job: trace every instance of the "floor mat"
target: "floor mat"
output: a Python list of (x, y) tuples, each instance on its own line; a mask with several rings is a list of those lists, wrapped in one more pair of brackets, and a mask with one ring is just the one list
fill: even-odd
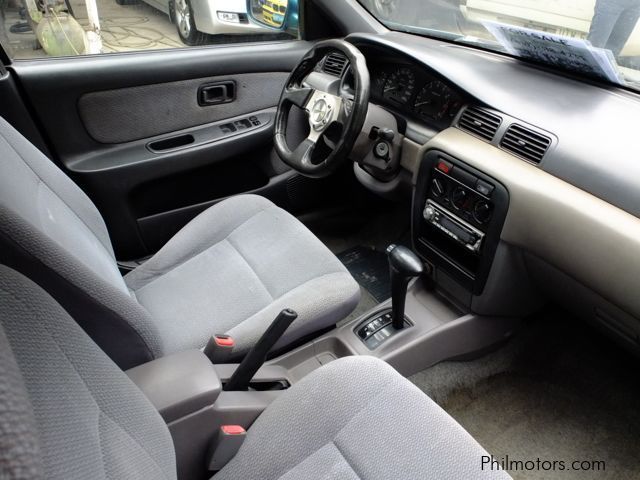
[(358, 246), (383, 251), (392, 243), (410, 245), (410, 206), (401, 202), (375, 212), (356, 210), (346, 210), (320, 216), (313, 219), (306, 219), (304, 223), (335, 255)]
[(338, 254), (338, 258), (345, 266), (358, 283), (379, 303), (391, 297), (391, 288), (388, 263), (386, 253), (370, 248), (361, 246), (357, 246)]
[[(509, 471), (514, 479), (640, 479), (640, 425), (638, 359), (630, 356), (582, 323), (560, 316), (552, 315), (535, 324), (501, 350), (473, 362), (445, 362), (412, 376), (411, 380), (434, 399), (498, 460), (547, 461), (563, 461), (566, 470), (541, 468), (530, 470), (514, 468)], [(599, 470), (572, 470), (573, 461), (601, 462), (605, 464), (591, 464)]]

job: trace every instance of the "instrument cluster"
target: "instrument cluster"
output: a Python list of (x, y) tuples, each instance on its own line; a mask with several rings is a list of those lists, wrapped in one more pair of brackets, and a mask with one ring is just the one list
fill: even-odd
[(446, 83), (435, 76), (422, 69), (409, 64), (388, 64), (384, 63), (370, 66), (372, 82), (372, 99), (398, 111), (433, 125), (444, 128), (450, 125), (464, 104), (464, 100), (461, 94), (456, 91)]

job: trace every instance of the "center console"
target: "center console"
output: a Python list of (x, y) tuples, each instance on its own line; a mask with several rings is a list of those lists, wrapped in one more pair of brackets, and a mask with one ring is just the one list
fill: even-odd
[(125, 372), (147, 397), (167, 424), (175, 447), (178, 479), (203, 480), (210, 478), (213, 472), (221, 469), (220, 456), (230, 459), (240, 446), (238, 442), (229, 441), (240, 437), (228, 438), (220, 434), (224, 426), (247, 430), (261, 413), (291, 385), (287, 369), (272, 365), (264, 365), (254, 373), (246, 390), (229, 390), (228, 385), (240, 366), (236, 364), (213, 364), (201, 350), (190, 350), (169, 355), (138, 366)]
[(485, 294), (490, 297), (492, 281), (486, 282), (497, 250), (496, 267), (500, 264), (499, 238), (507, 213), (509, 198), (506, 188), (494, 179), (439, 150), (429, 150), (422, 158), (415, 180), (412, 219), (413, 250), (403, 245), (390, 245), (387, 251), (391, 284), (391, 297), (358, 317), (343, 320), (332, 330), (278, 357), (269, 358), (268, 354), (297, 316), (295, 311), (283, 310), (246, 355), (240, 365), (228, 363), (236, 343), (228, 335), (214, 335), (203, 351), (188, 351), (155, 360), (128, 371), (129, 376), (147, 396), (167, 423), (175, 445), (179, 478), (194, 480), (209, 478), (211, 473), (220, 469), (237, 451), (242, 441), (240, 437), (262, 412), (288, 388), (312, 371), (338, 358), (353, 355), (371, 355), (386, 361), (404, 375), (410, 375), (446, 359), (461, 358), (482, 352), (509, 337), (518, 325), (517, 319), (492, 312), (481, 314), (462, 301), (457, 301), (442, 284), (440, 274), (452, 279), (468, 293), (480, 296), (488, 283)]
[(437, 270), (445, 272), (464, 288), (475, 295), (482, 293), (493, 261), (508, 208), (509, 197), (506, 188), (494, 179), (441, 151), (431, 150), (426, 155), (419, 169), (415, 190), (412, 219), (413, 244), (417, 253)]

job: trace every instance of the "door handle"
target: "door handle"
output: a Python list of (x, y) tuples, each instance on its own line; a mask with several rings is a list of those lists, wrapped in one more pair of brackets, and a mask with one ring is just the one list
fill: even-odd
[(218, 82), (201, 85), (198, 90), (197, 98), (199, 106), (207, 106), (233, 102), (235, 100), (236, 86), (234, 81), (225, 81), (223, 82)]

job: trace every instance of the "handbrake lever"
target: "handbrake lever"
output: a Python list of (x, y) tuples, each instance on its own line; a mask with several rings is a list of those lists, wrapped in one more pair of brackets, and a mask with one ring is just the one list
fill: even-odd
[(257, 342), (249, 351), (224, 387), (224, 391), (244, 391), (248, 390), (249, 384), (254, 376), (264, 363), (269, 352), (285, 332), (291, 324), (298, 316), (296, 312), (290, 309), (284, 309), (279, 314)]

